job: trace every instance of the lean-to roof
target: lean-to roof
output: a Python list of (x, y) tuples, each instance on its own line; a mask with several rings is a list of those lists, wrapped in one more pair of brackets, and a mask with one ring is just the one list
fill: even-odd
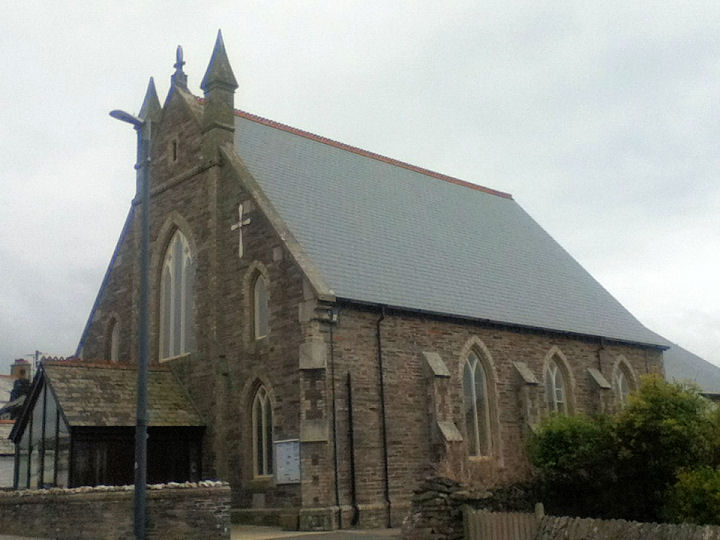
[[(66, 420), (71, 427), (83, 426), (88, 427), (132, 426), (136, 425), (137, 383), (137, 369), (135, 365), (127, 365), (104, 363), (92, 363), (80, 361), (43, 362), (45, 380), (54, 392)], [(204, 425), (199, 415), (170, 370), (159, 368), (150, 368), (148, 380), (148, 426), (200, 426)]]

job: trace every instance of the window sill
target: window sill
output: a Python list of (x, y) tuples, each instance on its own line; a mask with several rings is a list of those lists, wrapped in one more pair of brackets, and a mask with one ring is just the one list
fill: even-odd
[(468, 456), (468, 460), (471, 462), (478, 463), (485, 463), (490, 462), (495, 460), (494, 456), (489, 455), (487, 456)]
[(164, 363), (180, 359), (188, 358), (190, 357), (192, 353), (188, 352), (187, 353), (183, 353), (179, 355), (159, 359), (159, 363)]
[(254, 476), (249, 482), (248, 488), (265, 488), (272, 487), (274, 482), (274, 475), (266, 475), (268, 476), (262, 475), (264, 476)]

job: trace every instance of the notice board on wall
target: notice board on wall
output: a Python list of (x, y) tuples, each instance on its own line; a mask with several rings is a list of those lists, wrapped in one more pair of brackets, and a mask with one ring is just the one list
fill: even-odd
[(275, 457), (275, 484), (291, 484), (300, 482), (300, 443), (299, 439), (291, 439), (291, 440), (274, 441)]

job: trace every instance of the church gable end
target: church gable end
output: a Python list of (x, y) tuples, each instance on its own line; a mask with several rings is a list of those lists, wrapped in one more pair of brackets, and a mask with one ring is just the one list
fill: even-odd
[[(230, 481), (237, 515), (248, 520), (289, 514), (300, 528), (375, 527), (401, 524), (417, 483), (433, 470), (491, 485), (528, 478), (526, 440), (541, 418), (555, 411), (571, 414), (601, 410), (611, 391), (599, 389), (597, 380), (619, 381), (617, 394), (623, 393), (621, 375), (661, 371), (661, 342), (606, 293), (506, 195), (318, 137), (234, 109), (235, 80), (220, 33), (202, 83), (203, 99), (190, 94), (179, 48), (169, 93), (153, 127), (151, 201), (150, 364), (171, 372), (203, 419), (202, 476)], [(120, 364), (135, 362), (137, 345), (139, 214), (135, 200), (80, 344), (86, 359), (114, 355)], [(579, 296), (557, 294), (557, 307), (523, 300), (530, 287), (543, 288), (547, 300), (566, 278), (579, 284)], [(480, 240), (463, 219), (448, 218), (470, 211), (490, 233)], [(432, 244), (438, 265), (419, 263), (421, 240)], [(547, 256), (544, 268), (512, 258), (524, 254)], [(589, 298), (599, 298), (597, 309), (584, 315)], [(462, 276), (465, 293), (451, 288)], [(472, 246), (458, 256), (457, 244)], [(319, 206), (303, 204), (311, 196)]]

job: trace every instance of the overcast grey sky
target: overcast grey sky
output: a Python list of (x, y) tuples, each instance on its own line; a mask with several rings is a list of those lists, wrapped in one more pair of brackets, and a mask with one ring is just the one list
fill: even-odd
[(4, 6), (0, 29), (0, 96), (0, 363), (38, 350), (55, 355), (73, 354), (134, 194), (134, 132), (107, 115), (114, 107), (138, 112), (149, 77), (154, 75), (162, 101), (168, 89), (176, 45), (183, 44), (190, 89), (197, 93), (219, 27), (239, 84), (236, 107), (359, 147), (513, 194), (519, 203), (646, 326), (712, 362), (720, 362), (720, 2), (597, 2), (367, 1), (320, 2), (17, 2)]

